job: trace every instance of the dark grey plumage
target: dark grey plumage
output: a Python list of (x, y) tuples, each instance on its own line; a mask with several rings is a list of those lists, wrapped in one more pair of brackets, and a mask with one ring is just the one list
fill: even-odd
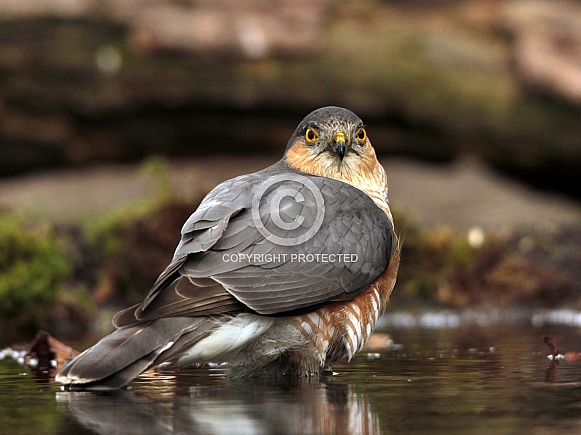
[[(359, 291), (379, 277), (388, 264), (395, 239), (392, 225), (385, 213), (362, 191), (342, 181), (306, 174), (288, 166), (283, 159), (272, 166), (256, 173), (242, 176), (224, 182), (211, 191), (183, 226), (181, 239), (172, 261), (153, 286), (143, 303), (126, 309), (117, 314), (114, 323), (118, 330), (79, 356), (58, 374), (57, 381), (80, 385), (84, 388), (118, 388), (149, 367), (165, 361), (174, 361), (182, 352), (209, 335), (219, 325), (241, 312), (248, 312), (271, 316), (284, 316), (329, 302), (353, 298)], [(305, 118), (291, 139), (302, 136), (308, 123), (347, 118), (351, 122), (361, 122), (352, 112), (333, 107), (329, 113), (317, 111)], [(269, 207), (282, 186), (298, 193), (298, 197), (284, 197), (279, 204), (280, 217), (287, 223), (300, 216), (303, 222), (300, 227), (283, 231), (274, 223)], [(316, 224), (321, 226), (309, 239), (296, 245), (284, 246), (270, 240), (256, 227), (257, 216), (268, 232), (288, 238), (300, 237), (306, 229)], [(291, 261), (291, 257), (319, 254), (354, 254), (348, 261), (324, 262)], [(257, 191), (272, 181), (260, 199), (259, 208), (253, 207)], [(319, 195), (323, 200), (323, 214), (319, 206), (313, 195)], [(246, 258), (241, 261), (225, 261), (242, 255)]]

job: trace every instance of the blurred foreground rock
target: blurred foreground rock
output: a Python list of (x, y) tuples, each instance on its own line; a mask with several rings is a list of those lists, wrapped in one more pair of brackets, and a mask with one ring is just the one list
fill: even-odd
[(0, 173), (5, 174), (57, 165), (84, 164), (97, 160), (126, 161), (157, 153), (177, 156), (221, 152), (280, 152), (298, 121), (315, 107), (332, 103), (352, 108), (374, 127), (374, 144), (380, 151), (447, 160), (463, 152), (476, 153), (492, 163), (538, 184), (578, 194), (581, 158), (581, 6), (576, 2), (519, 0), (504, 1), (480, 0), (425, 2), (418, 1), (358, 2), (287, 0), (272, 1), (198, 0), (175, 1), (145, 0), (4, 0), (0, 5)]

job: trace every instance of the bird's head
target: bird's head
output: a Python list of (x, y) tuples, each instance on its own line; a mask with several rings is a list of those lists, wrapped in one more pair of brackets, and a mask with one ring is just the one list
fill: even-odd
[(331, 106), (318, 109), (306, 116), (296, 129), (287, 146), (284, 157), (285, 162), (290, 166), (303, 172), (315, 175), (338, 179), (342, 181), (350, 182), (355, 177), (359, 177), (374, 173), (378, 164), (375, 152), (369, 140), (362, 120), (350, 110), (338, 107)]

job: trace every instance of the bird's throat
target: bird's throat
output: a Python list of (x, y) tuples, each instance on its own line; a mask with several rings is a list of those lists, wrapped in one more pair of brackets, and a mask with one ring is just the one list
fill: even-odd
[(291, 167), (300, 171), (313, 175), (330, 178), (345, 182), (365, 192), (391, 218), (387, 200), (387, 179), (385, 171), (377, 159), (373, 149), (370, 145), (364, 154), (346, 154), (342, 161), (330, 154), (324, 153), (313, 155), (303, 143), (297, 143), (285, 154), (285, 161)]

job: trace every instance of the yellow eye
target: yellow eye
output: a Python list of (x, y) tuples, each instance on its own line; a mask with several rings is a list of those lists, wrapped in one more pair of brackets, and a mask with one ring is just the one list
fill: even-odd
[(366, 131), (364, 128), (361, 128), (357, 131), (356, 136), (359, 142), (364, 142), (366, 139), (367, 138)]
[(319, 139), (319, 136), (316, 131), (312, 128), (308, 128), (305, 135), (306, 140), (310, 143)]

